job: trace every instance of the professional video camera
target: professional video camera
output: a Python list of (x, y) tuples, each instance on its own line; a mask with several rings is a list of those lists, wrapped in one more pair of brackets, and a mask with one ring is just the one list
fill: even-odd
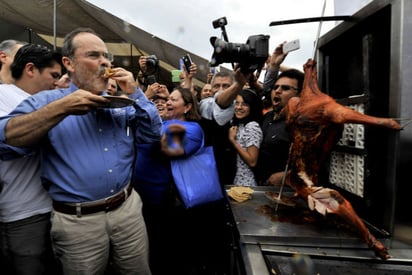
[(253, 35), (248, 38), (245, 44), (239, 43), (232, 43), (228, 42), (225, 26), (227, 23), (226, 17), (222, 17), (213, 21), (213, 27), (216, 28), (220, 27), (225, 41), (216, 37), (211, 37), (210, 40), (214, 50), (210, 64), (213, 67), (226, 62), (234, 64), (234, 62), (239, 63), (241, 70), (245, 72), (261, 70), (268, 57), (269, 47), (269, 35)]

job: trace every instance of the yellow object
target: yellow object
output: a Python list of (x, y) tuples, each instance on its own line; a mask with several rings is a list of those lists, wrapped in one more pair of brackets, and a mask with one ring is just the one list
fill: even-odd
[(247, 200), (252, 198), (252, 195), (254, 191), (252, 188), (243, 186), (238, 186), (234, 187), (231, 187), (228, 192), (228, 196), (232, 198), (234, 200), (238, 202), (243, 202)]

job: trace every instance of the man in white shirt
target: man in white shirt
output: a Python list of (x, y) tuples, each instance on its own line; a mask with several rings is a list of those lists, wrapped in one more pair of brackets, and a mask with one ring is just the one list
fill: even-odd
[[(0, 265), (4, 274), (59, 274), (55, 264), (50, 241), (50, 215), (52, 208), (51, 200), (46, 189), (42, 186), (40, 178), (40, 165), (38, 155), (34, 154), (11, 160), (0, 160), (0, 246), (1, 250), (0, 257)], [(23, 100), (31, 95), (44, 90), (53, 89), (62, 74), (62, 59), (61, 55), (42, 46), (28, 44), (18, 49), (11, 67), (11, 74), (15, 81), (14, 84), (0, 84), (0, 116), (6, 115), (11, 111)]]
[(233, 181), (235, 169), (235, 155), (230, 144), (228, 140), (228, 127), (233, 116), (234, 112), (234, 100), (247, 82), (249, 75), (245, 76), (238, 67), (234, 73), (222, 71), (214, 75), (211, 82), (213, 96), (202, 99), (199, 106), (202, 119), (201, 123), (205, 133), (205, 144), (213, 146), (217, 163), (217, 167), (219, 174), (219, 178), (222, 185), (229, 184)]

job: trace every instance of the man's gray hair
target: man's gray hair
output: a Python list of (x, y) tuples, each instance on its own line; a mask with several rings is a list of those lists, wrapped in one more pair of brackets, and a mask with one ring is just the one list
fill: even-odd
[[(1, 42), (0, 43), (0, 52), (4, 52), (6, 55), (10, 56), (10, 55), (14, 50), (17, 45), (23, 45), (23, 46), (27, 44), (27, 42), (20, 41), (11, 39), (9, 39)], [(0, 69), (1, 71), (2, 64), (0, 61)]]
[(4, 52), (8, 55), (11, 54), (14, 49), (17, 45), (24, 45), (28, 44), (26, 42), (10, 39), (6, 40), (5, 40), (0, 43), (0, 51)]

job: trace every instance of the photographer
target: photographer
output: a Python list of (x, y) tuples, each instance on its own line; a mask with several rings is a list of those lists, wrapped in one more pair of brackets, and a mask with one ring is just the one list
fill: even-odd
[(155, 75), (158, 71), (159, 67), (159, 62), (158, 58), (154, 55), (146, 56), (143, 55), (139, 57), (139, 69), (136, 80), (137, 84), (141, 87), (143, 91), (146, 91), (147, 87), (152, 84), (156, 82), (156, 78)]

